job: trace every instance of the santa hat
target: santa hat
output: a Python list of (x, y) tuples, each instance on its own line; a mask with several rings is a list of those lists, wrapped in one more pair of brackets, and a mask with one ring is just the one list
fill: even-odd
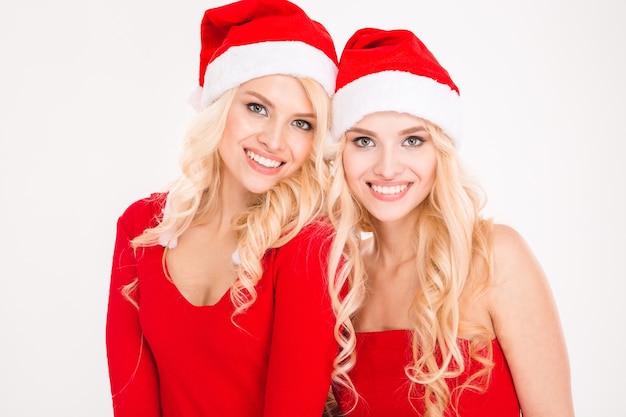
[(226, 91), (254, 78), (276, 74), (310, 78), (320, 83), (331, 97), (334, 92), (337, 70), (337, 57), (334, 44), (328, 31), (319, 23), (311, 19), (301, 8), (286, 0), (242, 0), (230, 4), (207, 10), (204, 15), (201, 26), (201, 46), (199, 84), (201, 91), (194, 106), (199, 110), (204, 109)]
[(332, 140), (336, 143), (343, 134), (368, 114), (381, 111), (394, 111), (408, 113), (427, 120), (441, 127), (457, 144), (460, 139), (461, 121), (461, 107), (459, 91), (447, 72), (426, 47), (413, 33), (407, 30), (385, 30), (367, 28), (358, 30), (348, 41), (340, 59), (336, 93), (333, 98), (333, 118), (331, 132)]

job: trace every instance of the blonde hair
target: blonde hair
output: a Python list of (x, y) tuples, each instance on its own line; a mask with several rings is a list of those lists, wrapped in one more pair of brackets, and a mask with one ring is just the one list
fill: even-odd
[[(233, 227), (239, 236), (238, 251), (241, 260), (236, 280), (230, 291), (230, 297), (235, 307), (234, 316), (243, 312), (253, 304), (257, 296), (255, 285), (263, 274), (261, 260), (268, 249), (280, 247), (291, 239), (307, 224), (320, 214), (324, 204), (324, 191), (329, 175), (320, 150), (328, 130), (330, 99), (321, 85), (312, 79), (298, 78), (313, 106), (317, 119), (311, 153), (300, 169), (292, 176), (282, 181), (266, 192), (255, 196), (246, 210), (233, 219)], [(219, 208), (220, 169), (221, 161), (217, 149), (225, 128), (227, 114), (238, 87), (226, 92), (211, 105), (202, 111), (192, 123), (185, 137), (180, 163), (182, 174), (170, 187), (164, 217), (157, 226), (147, 229), (132, 241), (133, 248), (156, 245), (164, 241), (172, 242), (202, 219), (215, 213)], [(136, 280), (122, 289), (125, 296), (132, 302), (132, 293), (136, 287)]]
[[(425, 122), (437, 150), (436, 179), (432, 191), (417, 209), (419, 214), (415, 227), (415, 259), (417, 270), (416, 280), (420, 289), (415, 295), (408, 311), (412, 336), (412, 361), (404, 370), (410, 382), (409, 400), (414, 408), (415, 401), (423, 401), (427, 417), (441, 417), (449, 403), (455, 410), (461, 391), (467, 388), (481, 390), (485, 388), (493, 364), (489, 331), (479, 324), (462, 320), (459, 298), (462, 293), (470, 298), (481, 296), (491, 280), (491, 237), (492, 223), (478, 215), (484, 204), (484, 194), (467, 176), (457, 156), (454, 144), (437, 125)], [(356, 336), (352, 320), (364, 302), (366, 293), (367, 277), (360, 253), (361, 232), (372, 231), (367, 213), (351, 194), (345, 181), (342, 160), (342, 154), (346, 140), (343, 136), (333, 161), (334, 177), (328, 193), (328, 216), (337, 231), (329, 259), (329, 272), (340, 268), (334, 280), (330, 280), (329, 287), (333, 308), (337, 317), (335, 332), (341, 351), (335, 364), (334, 382), (352, 391), (355, 406), (359, 396), (347, 374), (356, 362), (355, 352)], [(483, 364), (482, 368), (472, 374), (464, 384), (451, 393), (444, 379), (459, 376), (465, 369), (465, 361), (457, 339), (461, 336), (469, 341), (469, 357)], [(425, 390), (424, 398), (415, 398), (416, 385), (423, 385)]]

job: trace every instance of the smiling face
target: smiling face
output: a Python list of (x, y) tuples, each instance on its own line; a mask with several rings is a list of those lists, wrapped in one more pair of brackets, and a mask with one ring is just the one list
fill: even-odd
[(379, 112), (368, 115), (346, 132), (346, 141), (342, 156), (345, 179), (352, 194), (373, 218), (381, 222), (391, 222), (412, 219), (415, 214), (415, 208), (419, 206), (430, 193), (435, 182), (437, 161), (437, 150), (423, 120), (405, 113), (389, 112)]
[(300, 81), (293, 77), (280, 75), (273, 75), (253, 79), (239, 86), (227, 115), (225, 130), (218, 146), (218, 150), (223, 162), (222, 173), (222, 185), (226, 190), (233, 191), (237, 188), (241, 188), (243, 192), (263, 193), (281, 181), (293, 175), (307, 159), (312, 149), (317, 119), (314, 109)]

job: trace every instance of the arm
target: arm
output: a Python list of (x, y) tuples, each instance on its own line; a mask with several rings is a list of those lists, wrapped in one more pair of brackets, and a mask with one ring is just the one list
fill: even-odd
[[(132, 225), (127, 216), (122, 216), (118, 221), (116, 242), (114, 251), (106, 326), (106, 341), (108, 362), (114, 413), (115, 417), (160, 417), (158, 386), (158, 378), (150, 350), (143, 336), (137, 308), (122, 295), (121, 288), (137, 278), (134, 252), (129, 243), (132, 234)], [(133, 299), (139, 302), (138, 289), (133, 292)]]
[(321, 417), (330, 386), (333, 360), (337, 354), (338, 347), (333, 334), (334, 317), (328, 295), (326, 277), (327, 255), (330, 248), (329, 229), (312, 229), (322, 231), (319, 235), (307, 228), (287, 244), (278, 250), (275, 272), (275, 314), (267, 384), (264, 416), (269, 417), (287, 416), (312, 417)]
[(541, 267), (521, 236), (511, 228), (504, 226), (496, 226), (494, 232), (494, 285), (489, 294), (489, 308), (496, 335), (503, 350), (510, 368), (522, 411), (523, 417), (574, 417), (568, 356), (557, 309), (547, 280)]

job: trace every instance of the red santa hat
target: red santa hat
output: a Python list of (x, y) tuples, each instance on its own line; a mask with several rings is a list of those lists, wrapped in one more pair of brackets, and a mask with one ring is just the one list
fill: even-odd
[(336, 91), (333, 100), (333, 117), (331, 135), (333, 141), (337, 142), (342, 135), (368, 114), (381, 111), (394, 111), (408, 113), (427, 120), (441, 127), (457, 144), (460, 139), (461, 121), (461, 107), (459, 91), (447, 72), (426, 47), (413, 33), (407, 30), (386, 30), (367, 28), (359, 30), (348, 40), (340, 60)]
[(279, 74), (310, 78), (320, 83), (331, 97), (334, 92), (337, 70), (337, 57), (335, 47), (330, 35), (323, 25), (311, 19), (301, 8), (286, 0), (243, 0), (207, 10), (204, 15), (201, 26), (201, 46), (199, 84), (201, 91), (194, 106), (199, 110), (205, 108), (226, 91), (252, 79), (268, 75)]

